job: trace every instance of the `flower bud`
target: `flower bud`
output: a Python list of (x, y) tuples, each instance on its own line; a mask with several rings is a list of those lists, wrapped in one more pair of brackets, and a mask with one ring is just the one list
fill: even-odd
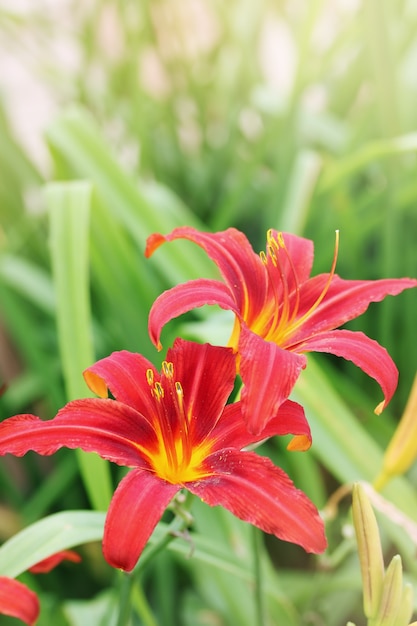
[(376, 620), (376, 626), (408, 626), (408, 623), (400, 623), (397, 618), (402, 605), (403, 588), (402, 587), (402, 564), (400, 555), (395, 555), (391, 561), (387, 569), (383, 582), (381, 598)]
[(400, 608), (399, 608), (395, 624), (398, 626), (408, 626), (413, 613), (413, 588), (411, 584), (407, 583), (404, 587), (402, 592), (402, 596)]
[(379, 606), (382, 590), (384, 571), (383, 556), (380, 541), (379, 531), (374, 512), (365, 491), (360, 483), (353, 484), (352, 499), (352, 503), (353, 521), (357, 540), (363, 587), (363, 592), (364, 612), (367, 618), (371, 618), (375, 617)]

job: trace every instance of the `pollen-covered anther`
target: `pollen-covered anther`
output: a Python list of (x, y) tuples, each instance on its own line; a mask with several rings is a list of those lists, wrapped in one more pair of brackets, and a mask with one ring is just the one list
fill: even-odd
[(285, 249), (286, 247), (282, 231), (276, 232), (271, 229), (267, 230), (267, 249), (273, 249), (276, 254), (279, 250), (281, 248)]
[(278, 262), (276, 251), (275, 247), (269, 243), (268, 242), (267, 249), (268, 255), (272, 262), (275, 267), (277, 266)]
[(162, 363), (162, 369), (163, 373), (166, 377), (170, 379), (173, 377), (174, 369), (173, 364), (172, 362), (164, 361)]
[(178, 380), (176, 383), (175, 381), (175, 389), (178, 397), (184, 398), (183, 397), (183, 389), (181, 384)]
[(276, 241), (275, 239), (273, 240), (277, 242), (277, 244), (278, 246), (284, 249), (286, 248), (286, 247), (283, 234), (281, 231), (277, 233)]
[(149, 386), (152, 386), (154, 383), (154, 375), (153, 370), (149, 368), (148, 370), (147, 368), (146, 375), (147, 381)]
[(153, 395), (159, 402), (164, 396), (164, 390), (160, 382), (156, 381), (152, 390)]
[(183, 423), (184, 428), (185, 426), (185, 432), (187, 429), (187, 418), (184, 405), (184, 396), (183, 389), (181, 384), (179, 381), (175, 382), (175, 390), (177, 398), (179, 413), (182, 417)]

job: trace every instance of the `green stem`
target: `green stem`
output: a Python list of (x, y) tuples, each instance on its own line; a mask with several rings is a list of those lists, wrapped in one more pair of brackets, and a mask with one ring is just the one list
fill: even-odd
[(255, 610), (255, 622), (256, 626), (265, 626), (266, 622), (264, 597), (263, 592), (262, 565), (262, 557), (263, 541), (262, 532), (256, 527), (252, 525), (252, 537), (253, 559), (254, 578), (255, 586), (254, 592)]
[(144, 626), (157, 626), (157, 623), (153, 615), (141, 585), (137, 578), (134, 574), (121, 572), (121, 574), (119, 612), (117, 626), (129, 626), (131, 618), (132, 606), (139, 616)]
[(134, 608), (136, 613), (139, 615), (144, 626), (158, 626), (158, 624), (147, 601), (142, 585), (136, 580), (134, 587), (132, 591), (132, 605)]
[(117, 626), (128, 626), (131, 614), (132, 604), (134, 604), (136, 610), (140, 616), (145, 626), (155, 626), (156, 624), (139, 582), (139, 578), (150, 562), (176, 538), (180, 532), (184, 531), (190, 524), (190, 516), (189, 511), (193, 498), (192, 494), (188, 493), (187, 494), (184, 502), (175, 506), (176, 515), (166, 529), (166, 531), (160, 539), (152, 545), (148, 545), (135, 568), (130, 574), (123, 574), (120, 590), (119, 615), (118, 617)]
[(169, 525), (165, 533), (158, 542), (147, 548), (134, 570), (134, 575), (139, 574), (147, 567), (148, 563), (152, 560), (174, 540), (180, 532), (184, 531), (188, 524), (182, 517), (176, 516)]
[(119, 613), (117, 622), (117, 626), (128, 626), (130, 620), (131, 614), (131, 604), (132, 606), (131, 598), (132, 594), (133, 578), (132, 574), (127, 574), (123, 572), (121, 574), (121, 583), (119, 588), (120, 592), (119, 607)]

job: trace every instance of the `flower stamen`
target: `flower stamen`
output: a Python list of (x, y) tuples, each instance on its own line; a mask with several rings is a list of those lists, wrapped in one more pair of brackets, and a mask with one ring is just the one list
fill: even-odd
[[(339, 230), (336, 231), (334, 254), (331, 268), (326, 282), (319, 296), (307, 312), (297, 319), (300, 303), (300, 291), (299, 282), (295, 266), (285, 244), (284, 238), (281, 232), (274, 235), (271, 229), (267, 234), (267, 254), (261, 252), (260, 257), (269, 274), (271, 284), (275, 297), (275, 307), (271, 317), (265, 324), (265, 317), (263, 324), (263, 337), (274, 342), (278, 345), (283, 345), (288, 338), (309, 318), (325, 298), (335, 273), (339, 243)], [(294, 282), (294, 286), (290, 288), (290, 282), (280, 257), (283, 253), (290, 269), (290, 276)], [(278, 283), (275, 269), (279, 271), (279, 281)], [(280, 283), (281, 291), (277, 288)]]
[(316, 300), (306, 313), (299, 318), (283, 333), (282, 339), (284, 339), (290, 335), (301, 326), (302, 326), (305, 322), (319, 306), (325, 297), (328, 291), (334, 276), (335, 272), (338, 254), (339, 242), (339, 230), (335, 230), (335, 243), (334, 254), (331, 268), (326, 282), (320, 294)]
[(181, 383), (174, 380), (174, 367), (172, 362), (163, 361), (161, 368), (161, 381), (155, 381), (155, 376), (152, 369), (147, 369), (146, 376), (151, 394), (155, 401), (155, 412), (154, 427), (158, 442), (157, 449), (148, 455), (149, 461), (156, 475), (162, 479), (175, 484), (189, 482), (198, 479), (208, 474), (202, 469), (202, 462), (209, 452), (212, 443), (207, 441), (196, 447), (193, 443), (190, 428), (190, 420), (184, 400), (184, 392)]

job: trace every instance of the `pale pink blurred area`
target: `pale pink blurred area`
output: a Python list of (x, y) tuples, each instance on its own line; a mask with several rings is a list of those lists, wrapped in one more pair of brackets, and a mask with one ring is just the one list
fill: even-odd
[[(16, 135), (17, 140), (22, 144), (38, 166), (47, 169), (48, 158), (43, 135), (43, 131), (63, 103), (72, 99), (71, 82), (68, 77), (79, 70), (80, 60), (80, 51), (77, 42), (77, 16), (81, 14), (79, 10), (74, 12), (74, 7), (83, 4), (72, 0), (0, 0), (0, 96), (9, 121)], [(90, 3), (85, 0), (85, 6)]]
[[(221, 146), (228, 140), (228, 134), (217, 119), (215, 106), (203, 129), (198, 127), (192, 93), (186, 92), (190, 84), (208, 84), (214, 78), (226, 94), (233, 89), (233, 77), (247, 57), (256, 68), (257, 80), (253, 80), (252, 93), (242, 95), (242, 108), (235, 113), (241, 130), (246, 137), (255, 140), (262, 131), (262, 112), (282, 110), (292, 106), (295, 96), (306, 111), (319, 112), (327, 107), (326, 77), (318, 74), (311, 83), (304, 80), (302, 93), (297, 91), (303, 69), (310, 53), (325, 55), (360, 6), (360, 0), (330, 0), (317, 4), (297, 0), (274, 4), (265, 0), (258, 3), (243, 0), (233, 3), (217, 3), (210, 0), (159, 0), (119, 3), (102, 0), (0, 0), (0, 98), (17, 137), (41, 169), (47, 171), (49, 158), (42, 132), (58, 112), (70, 104), (78, 103), (83, 88), (87, 90), (91, 108), (103, 111), (102, 104), (113, 97), (111, 80), (121, 81), (117, 74), (119, 66), (137, 65), (137, 90), (158, 101), (169, 100), (174, 92), (178, 97), (173, 106), (177, 112), (179, 141), (186, 154), (193, 154), (199, 150), (205, 137), (211, 146)], [(349, 56), (341, 54), (338, 61), (341, 74), (352, 60)], [(105, 124), (114, 126), (116, 122), (108, 115)], [(115, 99), (114, 109), (124, 104)], [(148, 35), (139, 40), (147, 27)], [(315, 25), (308, 33), (308, 23)], [(177, 67), (185, 68), (182, 76)], [(131, 47), (132, 32), (136, 38)], [(115, 109), (113, 118), (119, 117)]]

